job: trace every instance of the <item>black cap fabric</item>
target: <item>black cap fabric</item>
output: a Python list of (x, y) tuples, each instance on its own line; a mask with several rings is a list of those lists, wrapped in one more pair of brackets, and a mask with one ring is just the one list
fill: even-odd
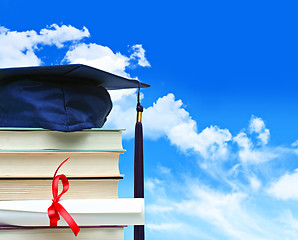
[(146, 84), (140, 83), (136, 80), (127, 79), (104, 71), (87, 66), (78, 64), (72, 65), (47, 66), (37, 67), (0, 69), (0, 127), (42, 128), (59, 131), (69, 132), (92, 128), (100, 128), (105, 123), (106, 119), (112, 108), (112, 103), (107, 89), (120, 89), (144, 87), (150, 87)]

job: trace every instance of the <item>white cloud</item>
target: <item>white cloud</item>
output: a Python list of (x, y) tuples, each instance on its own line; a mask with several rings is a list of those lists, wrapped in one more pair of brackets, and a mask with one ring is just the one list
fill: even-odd
[(111, 97), (113, 103), (117, 103), (118, 104), (122, 101), (127, 98), (130, 98), (131, 102), (126, 108), (131, 107), (136, 104), (137, 95), (136, 94), (137, 89), (122, 89), (120, 90), (110, 90), (109, 93)]
[[(197, 226), (209, 224), (206, 231), (209, 236), (218, 236), (222, 239), (297, 239), (297, 219), (291, 218), (291, 228), (285, 224), (281, 226), (278, 217), (274, 218), (263, 213), (264, 207), (258, 205), (259, 201), (263, 203), (267, 201), (271, 204), (271, 200), (264, 200), (261, 196), (263, 186), (268, 184), (268, 178), (274, 170), (266, 163), (274, 159), (280, 160), (284, 156), (295, 153), (292, 148), (266, 146), (269, 139), (269, 129), (267, 132), (264, 122), (261, 118), (251, 117), (249, 131), (242, 130), (232, 139), (240, 147), (229, 154), (229, 165), (234, 160), (240, 160), (240, 164), (236, 161), (226, 172), (220, 162), (214, 165), (206, 163), (206, 170), (213, 181), (220, 182), (220, 190), (215, 183), (212, 187), (206, 186), (203, 182), (193, 178), (189, 178), (186, 183), (179, 179), (168, 181), (158, 181), (158, 188), (151, 188), (149, 194), (153, 196), (148, 207), (150, 214), (149, 219), (162, 219), (159, 224), (166, 224), (170, 220), (175, 223), (181, 221), (187, 228), (205, 232)], [(173, 96), (164, 96), (161, 100), (162, 104), (158, 101), (152, 107), (154, 111), (160, 110), (159, 115), (166, 110), (162, 108), (168, 104), (167, 110), (172, 108), (169, 114), (175, 124), (168, 129), (162, 126), (158, 131), (165, 134), (173, 144), (184, 150), (192, 149), (204, 155), (204, 150), (206, 150), (205, 158), (212, 159), (213, 144), (210, 148), (203, 145), (209, 146), (208, 142), (218, 145), (223, 145), (222, 149), (230, 150), (227, 145), (231, 136), (230, 132), (216, 127), (209, 127), (198, 133), (195, 121), (191, 119), (188, 111), (179, 113), (178, 109), (183, 109), (182, 101), (177, 102)], [(291, 199), (298, 200), (298, 190), (294, 187), (298, 185), (298, 169), (292, 174), (286, 174), (272, 184), (267, 192), (278, 199)], [(256, 133), (259, 144), (254, 142), (250, 135)], [(222, 191), (223, 186), (230, 186), (232, 190)], [(283, 213), (283, 209), (278, 209), (278, 205), (275, 210), (277, 214)], [(259, 169), (258, 164), (263, 163), (264, 169)], [(267, 134), (266, 138), (259, 137), (261, 133)], [(163, 229), (150, 229), (162, 233)], [(162, 174), (158, 174), (160, 178), (166, 177)], [(234, 154), (240, 157), (235, 159)], [(178, 134), (171, 136), (173, 132)], [(173, 173), (177, 175), (179, 170)]]
[(261, 144), (260, 146), (256, 146), (253, 144), (252, 139), (248, 137), (247, 133), (245, 133), (245, 130), (240, 131), (233, 139), (234, 142), (236, 142), (240, 149), (238, 152), (238, 155), (241, 162), (247, 164), (257, 164), (267, 162), (273, 160), (279, 156), (277, 149), (266, 148), (265, 146), (268, 142), (270, 134), (269, 135), (269, 130), (265, 128), (264, 121), (260, 118), (252, 116), (251, 120), (249, 125), (250, 133), (258, 133), (257, 139), (258, 138)]
[(112, 110), (107, 119), (107, 121), (104, 126), (106, 128), (118, 128), (120, 129), (125, 128), (126, 130), (123, 135), (124, 138), (129, 138), (127, 139), (134, 137), (134, 133), (136, 118), (136, 95), (134, 94), (135, 90), (131, 93), (120, 90), (113, 90), (108, 92), (113, 93), (112, 98), (117, 99), (114, 103), (113, 101), (113, 106)]
[(175, 210), (174, 206), (162, 206), (158, 204), (152, 204), (147, 207), (146, 208), (147, 211), (151, 213), (158, 213), (160, 214), (166, 212), (170, 212), (174, 210)]
[(182, 227), (183, 229), (183, 224), (181, 223), (165, 223), (157, 224), (149, 223), (151, 224), (147, 224), (148, 229), (153, 230), (170, 230), (179, 231), (183, 230)]
[(154, 223), (150, 223), (152, 222), (146, 224), (146, 232), (148, 232), (153, 233), (152, 237), (157, 236), (153, 239), (176, 239), (174, 240), (183, 239), (183, 240), (190, 239), (197, 239), (212, 240), (216, 240), (216, 239), (212, 237), (197, 227), (191, 227), (186, 224), (182, 221), (178, 219), (178, 220), (175, 221), (169, 220), (166, 222), (162, 222), (158, 221)]
[(176, 145), (184, 151), (193, 150), (198, 152), (205, 158), (213, 159), (220, 158), (225, 158), (228, 152), (227, 142), (231, 140), (231, 136), (230, 132), (226, 129), (221, 129), (216, 126), (212, 126), (205, 128), (202, 132), (198, 133), (197, 131), (196, 122), (190, 119), (188, 122), (178, 124), (167, 131), (167, 135), (172, 144)]
[[(198, 133), (197, 129), (197, 125), (188, 112), (183, 108), (183, 104), (181, 100), (175, 100), (175, 95), (171, 93), (160, 98), (150, 107), (144, 110), (143, 117), (144, 131), (144, 135), (152, 139), (157, 139), (161, 137), (167, 137), (173, 145), (177, 146), (183, 151), (191, 150), (200, 153), (205, 158), (209, 158), (213, 159), (226, 157), (228, 153), (228, 149), (227, 142), (233, 138), (227, 129), (221, 129), (216, 126), (212, 126), (205, 128), (202, 132)], [(136, 116), (135, 105), (136, 99), (136, 95), (123, 95), (120, 102), (118, 99), (109, 117), (109, 121), (107, 125), (118, 128), (122, 126), (126, 127), (126, 137), (133, 137), (134, 128), (134, 124)]]
[[(86, 27), (80, 30), (70, 25), (61, 25), (53, 24), (43, 29), (42, 28), (38, 34), (35, 30), (19, 32), (10, 30), (0, 26), (0, 67), (4, 68), (7, 67), (35, 66), (42, 65), (41, 59), (35, 54), (44, 46), (56, 46), (58, 49), (64, 47), (66, 42), (71, 42), (70, 47), (65, 56), (62, 62), (86, 64), (112, 73), (126, 77), (131, 77), (126, 71), (127, 66), (133, 66), (138, 65), (144, 67), (150, 67), (150, 64), (145, 56), (145, 50), (140, 43), (132, 46), (132, 52), (130, 56), (126, 56), (118, 52), (114, 53), (109, 47), (100, 45), (95, 43), (80, 43), (80, 40), (85, 37), (89, 37), (90, 33)], [(115, 91), (113, 95), (118, 95)], [(120, 93), (120, 98), (122, 93)]]
[(239, 134), (232, 139), (238, 144), (238, 146), (244, 149), (250, 149), (252, 148), (252, 144), (251, 139), (248, 138), (246, 132), (245, 134), (242, 130)]
[(138, 61), (138, 65), (142, 66), (143, 67), (149, 67), (151, 66), (147, 59), (146, 60), (145, 54), (145, 50), (142, 46), (142, 44), (137, 44), (133, 46), (132, 47), (133, 53), (131, 54), (130, 59), (136, 59)]
[(188, 112), (182, 107), (183, 104), (181, 100), (175, 100), (174, 94), (170, 93), (165, 96), (158, 99), (151, 107), (147, 108), (144, 112), (144, 125), (148, 126), (148, 130), (146, 133), (148, 137), (155, 139), (165, 136), (176, 126), (178, 126), (182, 124), (186, 124), (191, 131), (196, 131), (196, 125), (195, 121), (191, 119)]
[(286, 234), (285, 239), (297, 239), (298, 233), (298, 221), (293, 215), (292, 211), (288, 210), (285, 210), (281, 215), (279, 218), (280, 222), (281, 222), (281, 226), (282, 226), (287, 229), (285, 230)]
[[(148, 207), (149, 220), (148, 224), (154, 224), (153, 219), (159, 219), (161, 225), (171, 222), (184, 224), (184, 227), (206, 234), (206, 238), (218, 235), (222, 239), (257, 239), (261, 240), (270, 239), (280, 239), (282, 232), (271, 220), (262, 217), (256, 214), (249, 206), (249, 202), (248, 195), (242, 192), (237, 192), (225, 193), (211, 188), (194, 178), (189, 178), (186, 182), (182, 182), (177, 179), (177, 182), (166, 183), (162, 181), (159, 189), (163, 189), (162, 199), (154, 196), (159, 196), (159, 190), (153, 191), (150, 195), (153, 199)], [(173, 186), (177, 185), (182, 189), (183, 194), (179, 194), (177, 199), (171, 197), (175, 191)], [(152, 230), (162, 233), (163, 228), (153, 228)], [(183, 221), (180, 219), (188, 219)], [(169, 195), (163, 193), (169, 193)]]
[(268, 143), (270, 136), (269, 128), (268, 130), (265, 126), (265, 125), (264, 121), (260, 118), (253, 116), (252, 115), (250, 122), (249, 128), (251, 133), (256, 133), (258, 134), (257, 138), (261, 141), (258, 143), (266, 145)]
[(162, 183), (159, 179), (155, 178), (154, 179), (148, 178), (150, 179), (146, 180), (145, 184), (148, 191), (153, 192), (158, 186), (159, 185)]
[(298, 140), (297, 140), (290, 145), (293, 147), (298, 147)]
[(129, 66), (129, 58), (125, 56), (120, 53), (114, 53), (109, 47), (100, 45), (93, 43), (88, 44), (84, 43), (81, 43), (71, 48), (66, 54), (64, 61), (77, 64), (78, 63), (87, 65), (122, 76), (129, 77), (129, 74), (125, 72), (127, 66)]
[(243, 150), (239, 150), (238, 155), (239, 153), (239, 157), (242, 162), (242, 163), (249, 164), (258, 164), (267, 162), (272, 160), (278, 157), (279, 155), (278, 153), (272, 152), (272, 149), (262, 149), (258, 150), (248, 149), (241, 149)]
[(59, 48), (64, 46), (64, 43), (71, 41), (77, 41), (81, 39), (90, 35), (88, 31), (85, 27), (81, 30), (75, 28), (71, 26), (62, 25), (61, 27), (55, 24), (54, 24), (49, 27), (42, 29), (38, 34), (35, 30), (19, 32), (10, 30), (0, 26), (0, 68), (11, 67), (32, 66), (36, 66), (42, 64), (41, 60), (37, 57), (36, 52), (40, 46), (48, 45), (49, 46), (54, 45)]
[(251, 176), (250, 178), (249, 176), (249, 181), (251, 186), (254, 191), (256, 191), (260, 189), (261, 185), (261, 181), (255, 176)]
[(171, 175), (171, 169), (167, 167), (163, 166), (159, 166), (158, 169), (158, 170), (160, 173), (168, 176)]
[(197, 135), (197, 140), (195, 150), (199, 151), (202, 155), (203, 157), (208, 158), (215, 159), (217, 158), (224, 159), (227, 157), (228, 151), (228, 147), (227, 142), (229, 142), (232, 138), (232, 136), (228, 129), (220, 129), (219, 127), (215, 126), (212, 126), (205, 128), (202, 132)]
[(260, 118), (253, 116), (252, 116), (250, 120), (250, 122), (249, 127), (251, 132), (255, 132), (258, 133), (262, 132), (265, 128), (265, 126), (264, 121)]
[(70, 25), (66, 26), (66, 25), (59, 26), (56, 24), (54, 24), (49, 27), (41, 30), (37, 40), (37, 42), (41, 42), (42, 44), (53, 45), (57, 46), (59, 48), (63, 47), (65, 42), (72, 41), (76, 41), (80, 40), (85, 37), (89, 37), (91, 35), (86, 27), (83, 27), (82, 31)]
[(134, 45), (132, 48), (133, 51), (130, 57), (124, 55), (119, 52), (114, 53), (109, 47), (100, 45), (93, 43), (88, 44), (82, 43), (72, 47), (66, 54), (64, 61), (72, 63), (76, 63), (85, 64), (106, 71), (122, 76), (127, 77), (131, 76), (126, 72), (126, 68), (133, 64), (131, 60), (136, 60), (138, 65), (143, 67), (150, 66), (149, 62), (145, 57), (145, 51), (141, 44)]
[(286, 200), (292, 199), (294, 200), (298, 200), (298, 187), (297, 189), (298, 183), (298, 169), (294, 169), (296, 170), (292, 173), (293, 174), (287, 173), (282, 176), (276, 181), (271, 183), (271, 184), (267, 191), (269, 194), (279, 199)]

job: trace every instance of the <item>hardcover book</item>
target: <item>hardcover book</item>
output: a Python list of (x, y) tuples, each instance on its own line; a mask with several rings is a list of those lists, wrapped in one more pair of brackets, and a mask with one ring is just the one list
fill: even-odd
[(42, 228), (38, 227), (34, 228), (28, 228), (6, 227), (0, 227), (0, 239), (7, 240), (54, 240), (52, 239), (59, 240), (76, 240), (74, 239), (83, 240), (120, 240), (124, 239), (124, 228), (120, 226), (115, 226), (111, 227), (81, 227), (80, 232), (76, 238), (69, 228)]
[(66, 162), (60, 171), (68, 177), (99, 177), (120, 176), (119, 169), (119, 155), (124, 152), (80, 151), (65, 152), (57, 151), (40, 151), (36, 152), (26, 151), (25, 152), (19, 151), (0, 151), (0, 178), (52, 178), (57, 167), (64, 159), (69, 158), (68, 162)]
[(33, 128), (0, 128), (0, 150), (31, 150), (29, 151), (38, 150), (84, 150), (91, 151), (89, 150), (114, 151), (123, 151), (122, 142), (122, 130), (114, 129), (110, 130), (102, 129), (91, 129), (73, 132), (67, 132), (51, 131), (43, 129)]
[[(0, 200), (45, 200), (52, 199), (52, 179), (0, 179)], [(118, 198), (118, 180), (123, 177), (113, 178), (92, 178), (88, 179), (86, 178), (74, 179), (68, 178), (69, 183), (70, 187), (68, 191), (63, 195), (63, 199), (101, 199)], [(60, 181), (59, 191), (62, 191), (63, 187)]]

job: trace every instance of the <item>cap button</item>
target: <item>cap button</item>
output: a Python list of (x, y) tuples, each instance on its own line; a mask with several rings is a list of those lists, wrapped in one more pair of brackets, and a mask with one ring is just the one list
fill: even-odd
[(142, 105), (138, 105), (136, 109), (138, 113), (139, 112), (143, 112), (143, 106)]

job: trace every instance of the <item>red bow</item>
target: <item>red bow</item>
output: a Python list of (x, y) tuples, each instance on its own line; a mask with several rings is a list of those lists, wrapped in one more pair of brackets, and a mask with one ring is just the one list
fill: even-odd
[[(69, 183), (67, 178), (64, 174), (56, 175), (59, 169), (69, 158), (68, 158), (62, 162), (57, 169), (54, 175), (52, 185), (53, 198), (52, 202), (53, 201), (52, 205), (48, 208), (48, 214), (50, 221), (50, 226), (57, 226), (57, 223), (60, 219), (59, 213), (61, 215), (68, 224), (72, 230), (76, 237), (80, 229), (74, 220), (71, 216), (60, 203), (58, 203), (61, 197), (64, 193), (68, 191), (69, 187)], [(63, 190), (58, 196), (58, 188), (59, 180), (61, 179), (63, 186)]]

